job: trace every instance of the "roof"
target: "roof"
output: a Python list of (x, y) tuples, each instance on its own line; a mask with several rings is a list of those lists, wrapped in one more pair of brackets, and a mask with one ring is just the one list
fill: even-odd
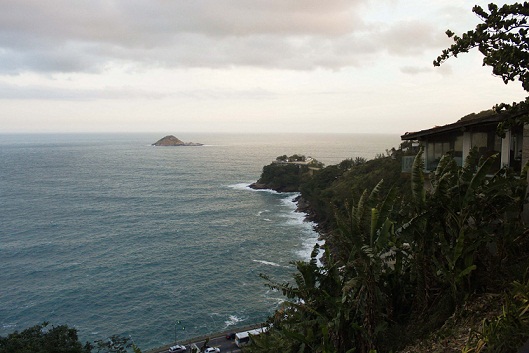
[(508, 117), (503, 114), (491, 114), (480, 117), (472, 118), (469, 116), (463, 118), (454, 123), (449, 124), (415, 132), (407, 132), (403, 135), (401, 137), (402, 140), (412, 140), (419, 139), (425, 136), (437, 134), (451, 131), (458, 130), (464, 131), (464, 129), (468, 127), (487, 124), (494, 123), (498, 123), (506, 119)]

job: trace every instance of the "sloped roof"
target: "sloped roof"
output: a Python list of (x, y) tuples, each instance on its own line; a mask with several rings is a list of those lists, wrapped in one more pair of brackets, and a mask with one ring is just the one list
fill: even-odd
[(415, 132), (407, 132), (403, 135), (401, 137), (402, 140), (413, 140), (423, 138), (421, 137), (452, 131), (463, 129), (467, 127), (487, 124), (494, 123), (498, 123), (506, 119), (508, 117), (503, 114), (499, 114), (492, 112), (489, 114), (482, 114), (483, 112), (479, 114), (471, 114), (464, 117), (457, 121), (457, 122), (441, 126), (437, 126), (432, 128), (419, 131)]

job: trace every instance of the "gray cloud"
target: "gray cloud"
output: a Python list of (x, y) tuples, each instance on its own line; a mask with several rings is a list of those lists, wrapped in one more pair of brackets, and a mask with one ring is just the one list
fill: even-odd
[(386, 30), (377, 35), (378, 39), (383, 47), (390, 53), (405, 56), (412, 56), (420, 54), (425, 50), (434, 48), (445, 47), (447, 43), (446, 35), (436, 27), (424, 21), (414, 20), (416, 21), (402, 21), (395, 23)]
[(368, 0), (304, 0), (181, 0), (177, 1), (157, 0), (98, 0), (86, 1), (56, 0), (49, 1), (33, 0), (0, 0), (0, 73), (15, 73), (29, 71), (54, 72), (82, 72), (99, 71), (110, 63), (127, 62), (168, 67), (212, 67), (251, 66), (306, 70), (322, 67), (336, 69), (346, 66), (358, 66), (370, 60), (376, 52), (386, 51), (393, 55), (414, 55), (440, 43), (434, 33), (438, 33), (431, 25), (419, 22), (404, 22), (385, 29), (362, 20), (362, 8)]
[(133, 99), (137, 98), (158, 99), (166, 98), (170, 94), (155, 93), (139, 89), (126, 87), (120, 88), (85, 89), (63, 88), (35, 85), (27, 86), (22, 86), (4, 83), (0, 83), (0, 100), (54, 100), (77, 101), (107, 100), (118, 99)]

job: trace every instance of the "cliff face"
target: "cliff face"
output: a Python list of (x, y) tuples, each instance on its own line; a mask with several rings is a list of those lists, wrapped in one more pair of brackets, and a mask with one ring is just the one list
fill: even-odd
[(256, 189), (270, 189), (279, 192), (299, 192), (299, 188), (303, 177), (309, 171), (307, 166), (287, 163), (272, 163), (263, 167), (263, 171), (258, 181), (250, 185), (251, 188)]
[(152, 145), (155, 146), (201, 146), (204, 144), (198, 143), (188, 142), (184, 142), (172, 135), (168, 135), (159, 140)]

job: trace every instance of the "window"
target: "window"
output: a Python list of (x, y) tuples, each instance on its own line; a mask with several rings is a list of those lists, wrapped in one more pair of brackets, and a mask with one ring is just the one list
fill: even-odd
[[(496, 133), (496, 125), (490, 125), (488, 126), (476, 127), (472, 129), (471, 134), (471, 146), (477, 149), (478, 153), (478, 158), (482, 158), (485, 159), (495, 154), (501, 154), (501, 139)], [(495, 160), (494, 163), (488, 173), (493, 173), (497, 172), (500, 168), (500, 156), (498, 155)]]
[(426, 166), (426, 170), (434, 170), (437, 166), (442, 156), (450, 152), (458, 165), (462, 165), (463, 133), (452, 133), (439, 136), (434, 136), (427, 141)]

